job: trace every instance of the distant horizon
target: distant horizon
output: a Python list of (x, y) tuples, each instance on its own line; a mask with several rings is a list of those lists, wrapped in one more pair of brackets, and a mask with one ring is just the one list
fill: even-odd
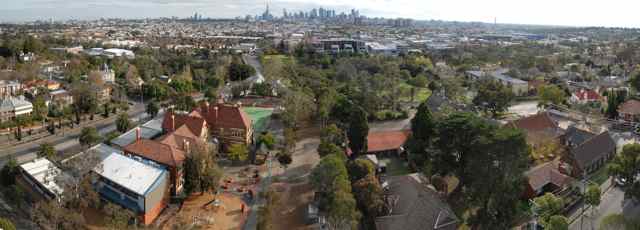
[[(446, 2), (436, 2), (434, 0), (351, 0), (347, 2), (339, 0), (326, 0), (320, 5), (311, 0), (269, 0), (270, 10), (274, 16), (281, 16), (284, 8), (289, 12), (309, 11), (314, 8), (334, 9), (338, 13), (358, 9), (361, 14), (373, 18), (377, 17), (392, 18), (406, 18), (423, 21), (430, 20), (493, 23), (496, 18), (498, 24), (546, 26), (640, 28), (640, 15), (636, 21), (626, 17), (636, 15), (633, 11), (640, 3), (626, 3), (622, 0), (608, 0), (607, 5), (590, 6), (590, 0), (570, 0), (562, 1), (540, 0), (527, 4), (509, 2), (505, 3), (498, 0), (477, 1), (461, 0), (450, 0)], [(249, 15), (258, 15), (265, 11), (266, 0), (115, 0), (107, 2), (96, 0), (22, 0), (20, 1), (9, 1), (4, 9), (0, 9), (0, 23), (20, 23), (38, 21), (98, 20), (102, 18), (139, 19), (169, 18), (173, 17), (184, 18), (191, 16), (196, 12), (205, 18), (218, 19), (232, 19)], [(611, 7), (616, 7), (616, 12), (607, 9)]]

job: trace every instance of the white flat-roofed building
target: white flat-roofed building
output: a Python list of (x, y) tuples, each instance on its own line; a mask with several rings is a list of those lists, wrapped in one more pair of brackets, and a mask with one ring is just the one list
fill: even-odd
[(102, 197), (109, 201), (122, 206), (132, 211), (137, 214), (143, 224), (147, 225), (153, 222), (155, 219), (168, 204), (169, 191), (168, 182), (169, 175), (168, 171), (160, 167), (150, 165), (132, 158), (122, 155), (119, 150), (116, 150), (105, 145), (99, 145), (94, 147), (99, 153), (102, 161), (94, 168), (93, 172), (99, 176), (95, 183), (96, 189)]
[(30, 189), (38, 193), (47, 199), (59, 199), (59, 196), (63, 194), (63, 185), (55, 178), (64, 177), (63, 172), (59, 168), (46, 158), (39, 158), (23, 164), (19, 166), (20, 173), (25, 182), (30, 186)]
[(125, 57), (131, 59), (135, 58), (135, 55), (133, 51), (124, 49), (110, 48), (112, 49), (105, 49), (103, 53), (103, 55), (104, 55), (110, 58), (117, 57)]
[(369, 53), (374, 54), (378, 54), (388, 56), (394, 56), (398, 54), (398, 50), (396, 45), (394, 44), (389, 44), (385, 45), (377, 42), (367, 42), (366, 44), (367, 50)]

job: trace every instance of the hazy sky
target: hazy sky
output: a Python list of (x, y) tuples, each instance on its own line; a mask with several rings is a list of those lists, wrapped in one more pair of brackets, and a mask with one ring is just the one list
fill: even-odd
[[(492, 22), (496, 18), (499, 23), (512, 23), (558, 25), (640, 27), (640, 16), (637, 12), (640, 6), (640, 2), (633, 0), (468, 0), (271, 0), (270, 6), (275, 15), (281, 15), (283, 8), (294, 10), (305, 10), (321, 6), (341, 11), (346, 11), (352, 8), (358, 9), (367, 16), (400, 17), (420, 19), (432, 19)], [(147, 17), (168, 17), (172, 16), (185, 17), (197, 12), (207, 17), (218, 18), (230, 18), (249, 14), (253, 15), (261, 13), (265, 7), (265, 0), (0, 0), (0, 21), (20, 21), (52, 18), (56, 20), (75, 18), (80, 19), (94, 19), (102, 17), (142, 18)]]

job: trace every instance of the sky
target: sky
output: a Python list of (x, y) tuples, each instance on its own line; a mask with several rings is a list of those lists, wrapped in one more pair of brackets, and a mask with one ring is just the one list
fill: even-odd
[[(347, 11), (353, 8), (360, 10), (361, 14), (373, 17), (428, 19), (458, 21), (466, 21), (493, 22), (495, 18), (498, 23), (549, 25), (625, 27), (640, 27), (640, 15), (636, 12), (640, 5), (640, 1), (627, 0), (460, 0), (270, 0), (270, 8), (274, 15), (280, 16), (284, 7), (290, 12), (320, 7), (334, 9), (338, 12)], [(265, 0), (0, 0), (0, 22), (15, 22), (39, 20), (95, 19), (102, 18), (130, 18), (183, 17), (190, 16), (197, 12), (205, 17), (216, 18), (231, 18), (240, 16), (261, 14), (265, 8)]]

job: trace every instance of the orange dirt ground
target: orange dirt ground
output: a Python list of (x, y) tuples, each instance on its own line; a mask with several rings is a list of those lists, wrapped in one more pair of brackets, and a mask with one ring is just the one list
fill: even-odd
[(244, 203), (239, 196), (225, 193), (216, 196), (221, 201), (221, 205), (216, 209), (213, 204), (214, 195), (207, 193), (203, 195), (196, 193), (186, 199), (182, 206), (182, 210), (163, 227), (163, 229), (171, 229), (176, 226), (184, 227), (192, 225), (197, 218), (199, 229), (220, 230), (235, 230), (242, 229), (248, 214), (248, 208), (245, 203), (245, 212), (241, 213), (241, 207)]

